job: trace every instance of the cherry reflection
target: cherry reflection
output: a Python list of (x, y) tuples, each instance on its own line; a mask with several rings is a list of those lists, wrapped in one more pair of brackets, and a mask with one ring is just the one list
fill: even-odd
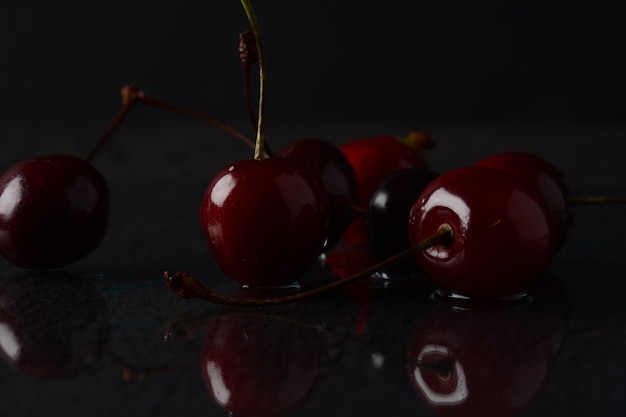
[(210, 320), (206, 332), (201, 357), (202, 371), (207, 388), (218, 405), (233, 416), (273, 417), (286, 415), (302, 406), (313, 393), (324, 372), (330, 355), (328, 341), (316, 330), (283, 318), (249, 314), (226, 314)]
[(105, 301), (97, 290), (86, 279), (61, 272), (30, 272), (16, 275), (4, 282), (0, 287), (0, 357), (13, 368), (28, 376), (45, 379), (67, 379), (75, 377), (85, 372), (102, 357), (109, 337), (109, 319)]
[[(370, 243), (367, 241), (354, 244), (347, 244), (341, 245), (326, 255), (325, 268), (339, 279), (344, 279), (352, 275), (368, 268), (375, 264), (376, 262)], [(378, 285), (368, 278), (356, 281), (347, 285), (345, 289), (347, 293), (357, 304), (356, 327), (354, 331), (357, 336), (365, 333), (370, 323), (370, 310), (376, 291)]]
[(414, 329), (408, 352), (412, 364), (408, 366), (408, 374), (415, 392), (437, 415), (446, 417), (472, 415), (488, 417), (518, 416), (526, 410), (541, 391), (548, 377), (565, 332), (566, 320), (564, 297), (555, 281), (549, 281), (541, 288), (537, 288), (530, 303), (498, 308), (464, 309), (447, 304), (440, 304), (417, 324)]

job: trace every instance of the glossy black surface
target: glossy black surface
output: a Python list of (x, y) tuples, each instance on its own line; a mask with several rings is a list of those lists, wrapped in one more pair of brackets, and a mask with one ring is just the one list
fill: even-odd
[[(337, 416), (486, 415), (483, 406), (493, 400), (492, 415), (551, 416), (622, 416), (625, 411), (626, 367), (625, 239), (625, 207), (575, 207), (575, 225), (568, 241), (547, 269), (544, 287), (534, 290), (535, 302), (502, 310), (454, 311), (430, 299), (432, 288), (417, 281), (369, 282), (297, 303), (260, 309), (237, 310), (178, 298), (165, 287), (161, 273), (185, 268), (205, 284), (224, 293), (240, 293), (233, 282), (220, 273), (207, 248), (199, 222), (200, 201), (211, 178), (225, 163), (251, 156), (251, 152), (237, 141), (204, 125), (179, 119), (161, 120), (156, 115), (152, 124), (127, 124), (93, 161), (109, 182), (112, 200), (110, 226), (100, 248), (84, 259), (49, 276), (35, 276), (0, 261), (0, 390), (0, 410), (3, 415), (225, 416), (228, 400), (239, 401), (241, 411), (254, 407), (260, 415)], [(424, 127), (439, 145), (424, 154), (430, 165), (439, 172), (474, 162), (488, 154), (511, 149), (539, 153), (566, 172), (574, 195), (626, 195), (626, 175), (624, 168), (626, 125), (466, 125)], [(33, 154), (56, 152), (83, 153), (105, 124), (77, 124), (72, 127), (3, 125), (1, 168)], [(375, 133), (402, 134), (415, 127), (393, 123), (299, 127), (274, 125), (272, 139), (278, 147), (295, 137), (320, 136), (335, 143)], [(335, 278), (329, 271), (316, 267), (301, 281), (306, 288)], [(232, 350), (248, 355), (238, 368), (219, 355)], [(219, 369), (242, 373), (219, 381)], [(446, 395), (435, 395), (438, 389), (448, 390)]]

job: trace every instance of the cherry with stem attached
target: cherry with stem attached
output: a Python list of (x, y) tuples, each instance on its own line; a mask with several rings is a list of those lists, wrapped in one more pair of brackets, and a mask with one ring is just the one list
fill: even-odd
[(294, 285), (294, 279), (304, 273), (316, 260), (324, 247), (329, 219), (329, 199), (327, 190), (318, 176), (310, 170), (289, 159), (267, 157), (264, 134), (265, 92), (266, 71), (259, 25), (249, 0), (241, 0), (255, 37), (259, 68), (260, 88), (254, 158), (235, 162), (221, 169), (210, 183), (203, 198), (200, 219), (207, 243), (217, 263), (225, 274), (244, 287), (282, 287)]
[[(354, 217), (364, 215), (366, 210), (357, 206), (358, 198), (356, 179), (350, 163), (338, 147), (324, 140), (309, 138), (295, 141), (281, 149), (276, 155), (265, 145), (264, 153), (267, 158), (275, 156), (295, 161), (318, 176), (325, 186), (330, 198), (330, 215), (326, 248), (332, 247), (339, 239)], [(129, 85), (125, 87), (133, 98), (133, 103), (138, 103), (149, 106), (160, 108), (209, 122), (227, 132), (251, 148), (255, 149), (255, 141), (233, 126), (219, 119), (202, 112), (156, 98)]]
[(583, 197), (572, 196), (563, 172), (550, 162), (539, 156), (525, 152), (503, 152), (491, 155), (475, 163), (474, 165), (491, 168), (506, 172), (518, 178), (530, 186), (536, 189), (546, 202), (555, 220), (556, 234), (556, 250), (560, 249), (566, 240), (574, 218), (572, 206), (583, 205), (626, 204), (626, 197), (595, 196)]
[(122, 88), (123, 107), (105, 132), (89, 151), (84, 159), (71, 155), (58, 154), (34, 157), (17, 163), (8, 169), (0, 178), (0, 254), (13, 265), (28, 269), (49, 269), (61, 267), (79, 260), (97, 248), (105, 233), (108, 221), (110, 196), (106, 181), (100, 173), (90, 162), (100, 148), (104, 145), (124, 119), (134, 102), (132, 90)]
[(415, 259), (423, 272), (439, 289), (440, 297), (451, 299), (495, 299), (510, 300), (524, 298), (525, 290), (540, 277), (551, 260), (554, 253), (556, 230), (553, 215), (540, 193), (520, 179), (503, 171), (479, 166), (468, 166), (444, 173), (429, 184), (422, 192), (411, 208), (408, 227), (409, 239), (412, 244), (431, 234), (444, 224), (451, 226), (455, 235), (454, 243), (447, 247), (433, 247), (415, 254)]

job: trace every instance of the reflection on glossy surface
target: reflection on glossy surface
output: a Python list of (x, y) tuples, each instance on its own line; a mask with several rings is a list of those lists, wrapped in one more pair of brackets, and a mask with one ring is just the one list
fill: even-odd
[(264, 417), (285, 415), (302, 406), (314, 391), (324, 371), (329, 354), (326, 340), (318, 331), (289, 321), (283, 318), (248, 314), (227, 314), (210, 321), (205, 336), (201, 359), (202, 370), (206, 385), (218, 405), (233, 416), (245, 416)]
[(407, 354), (413, 362), (407, 370), (416, 393), (439, 416), (515, 416), (527, 409), (545, 384), (565, 331), (565, 316), (563, 300), (552, 288), (537, 289), (533, 301), (521, 305), (489, 309), (463, 309), (447, 304), (440, 304), (417, 324)]
[[(355, 244), (349, 244), (341, 245), (326, 255), (325, 267), (341, 280), (372, 266), (376, 262), (371, 247), (367, 241)], [(369, 325), (370, 308), (374, 294), (374, 286), (371, 279), (362, 279), (346, 285), (346, 290), (350, 297), (358, 304), (358, 308), (355, 333), (358, 334), (364, 333)]]
[(86, 371), (102, 357), (109, 334), (109, 320), (105, 302), (98, 291), (84, 278), (57, 272), (56, 273), (20, 274), (4, 282), (0, 290), (0, 357), (18, 371), (33, 377), (47, 379), (63, 379), (72, 378)]

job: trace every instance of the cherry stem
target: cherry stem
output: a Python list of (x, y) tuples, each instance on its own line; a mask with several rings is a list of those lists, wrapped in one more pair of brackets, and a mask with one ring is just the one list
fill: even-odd
[(254, 159), (261, 159), (265, 157), (264, 129), (265, 97), (266, 68), (262, 42), (261, 39), (260, 27), (251, 3), (249, 0), (240, 0), (252, 29), (256, 43), (257, 56), (259, 65), (259, 73), (260, 85), (256, 137)]
[(237, 138), (245, 144), (254, 149), (255, 147), (255, 143), (248, 136), (229, 124), (221, 120), (198, 111), (148, 96), (145, 92), (140, 91), (136, 93), (137, 95), (136, 100), (142, 104), (145, 105), (156, 107), (197, 118), (208, 122), (222, 129)]
[(317, 288), (286, 296), (262, 299), (234, 297), (219, 294), (207, 288), (185, 271), (178, 272), (171, 274), (167, 271), (163, 272), (163, 277), (169, 289), (176, 293), (179, 297), (200, 299), (219, 304), (237, 306), (264, 306), (281, 304), (295, 301), (317, 295), (372, 275), (379, 270), (390, 265), (410, 257), (416, 253), (434, 246), (450, 246), (454, 237), (452, 229), (449, 225), (445, 224), (440, 227), (438, 231), (418, 244), (352, 275)]
[(352, 203), (348, 200), (346, 198), (336, 197), (329, 195), (337, 204), (342, 206), (348, 209), (353, 212), (353, 214), (360, 216), (367, 217), (368, 213), (368, 210), (360, 206), (356, 205)]
[(571, 205), (591, 205), (614, 204), (626, 204), (626, 197), (597, 196), (591, 196), (581, 197), (569, 196), (566, 201)]
[(255, 129), (256, 129), (257, 121), (254, 109), (252, 103), (250, 88), (250, 78), (252, 65), (258, 62), (258, 53), (256, 47), (256, 38), (251, 32), (245, 31), (239, 35), (240, 42), (239, 43), (239, 47), (240, 59), (242, 63), (243, 75), (243, 82), (244, 96), (249, 118)]
[(135, 103), (137, 98), (137, 91), (132, 85), (126, 85), (122, 87), (121, 92), (123, 106), (113, 121), (104, 133), (95, 144), (94, 144), (85, 157), (85, 160), (89, 162), (99, 150), (108, 140), (119, 126)]

